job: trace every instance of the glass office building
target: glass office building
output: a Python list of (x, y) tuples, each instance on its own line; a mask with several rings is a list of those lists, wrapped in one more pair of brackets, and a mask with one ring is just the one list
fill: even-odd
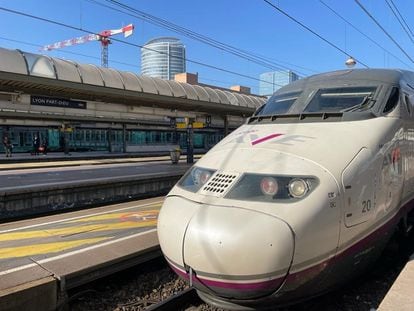
[(178, 39), (170, 37), (162, 37), (148, 41), (141, 49), (141, 74), (153, 77), (169, 80), (174, 80), (174, 74), (186, 72), (185, 51), (185, 47)]
[(281, 71), (267, 72), (260, 75), (259, 91), (259, 95), (266, 96), (270, 96), (277, 90), (283, 86), (288, 84), (299, 79), (299, 76), (291, 70), (287, 70), (285, 71)]

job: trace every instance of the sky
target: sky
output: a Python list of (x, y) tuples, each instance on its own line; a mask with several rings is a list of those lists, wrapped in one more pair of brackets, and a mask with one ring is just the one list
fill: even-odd
[(349, 54), (357, 60), (356, 68), (400, 68), (414, 71), (414, 38), (405, 32), (387, 4), (394, 4), (414, 32), (414, 0), (358, 0), (392, 38), (391, 40), (362, 9), (355, 0), (267, 0), (314, 32), (305, 29), (278, 11), (263, 0), (178, 0), (174, 1), (160, 0), (117, 0), (117, 2), (188, 29), (202, 35), (266, 59), (271, 65), (264, 66), (253, 61), (244, 59), (165, 28), (160, 27), (142, 19), (131, 10), (122, 9), (112, 0), (1, 0), (0, 8), (16, 11), (71, 26), (70, 28), (6, 11), (0, 9), (0, 47), (34, 53), (42, 53), (54, 57), (73, 60), (77, 62), (100, 65), (100, 42), (91, 42), (48, 52), (39, 51), (40, 46), (84, 35), (88, 32), (99, 32), (106, 29), (117, 29), (130, 23), (134, 23), (135, 29), (133, 36), (125, 38), (121, 35), (114, 36), (113, 44), (109, 46), (109, 68), (140, 73), (140, 47), (153, 38), (164, 36), (172, 36), (180, 39), (186, 47), (187, 63), (187, 72), (198, 73), (200, 82), (225, 87), (240, 85), (251, 87), (253, 93), (258, 93), (259, 75), (268, 71), (291, 69), (303, 77), (318, 73), (346, 68), (345, 62)]

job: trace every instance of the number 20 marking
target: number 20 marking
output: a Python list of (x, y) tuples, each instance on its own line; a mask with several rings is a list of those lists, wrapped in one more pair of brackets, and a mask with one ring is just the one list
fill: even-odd
[(365, 199), (362, 203), (362, 213), (365, 213), (370, 211), (371, 209), (371, 200), (366, 200), (365, 202)]

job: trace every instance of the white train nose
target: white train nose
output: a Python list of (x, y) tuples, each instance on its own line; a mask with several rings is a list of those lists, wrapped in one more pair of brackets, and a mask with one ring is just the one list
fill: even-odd
[(283, 282), (288, 272), (293, 259), (294, 247), (294, 235), (289, 226), (283, 221), (270, 215), (240, 208), (221, 206), (202, 205), (190, 220), (184, 237), (183, 254), (184, 263), (187, 271), (191, 271), (188, 276), (192, 278), (194, 286), (200, 290), (211, 291), (223, 297), (246, 299), (262, 296), (276, 291)]

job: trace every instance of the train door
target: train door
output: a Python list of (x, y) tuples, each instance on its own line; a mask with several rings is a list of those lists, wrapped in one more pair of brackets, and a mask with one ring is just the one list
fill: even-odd
[(400, 89), (396, 87), (393, 87), (390, 92), (388, 99), (383, 112), (386, 116), (392, 118), (396, 121), (393, 128), (390, 129), (382, 150), (383, 158), (381, 169), (380, 180), (378, 191), (378, 195), (379, 213), (388, 213), (396, 208), (400, 206), (402, 200), (404, 181), (403, 158), (405, 158), (407, 150), (404, 142), (406, 122), (407, 120), (407, 107), (404, 106), (404, 102), (400, 93)]
[(346, 227), (351, 227), (365, 222), (373, 218), (375, 214), (376, 202), (377, 202), (376, 193), (378, 182), (378, 173), (381, 162), (381, 158), (372, 154), (372, 152), (367, 148), (362, 148), (360, 151), (351, 162), (344, 170), (342, 174), (342, 181), (345, 194), (344, 211), (344, 218)]

